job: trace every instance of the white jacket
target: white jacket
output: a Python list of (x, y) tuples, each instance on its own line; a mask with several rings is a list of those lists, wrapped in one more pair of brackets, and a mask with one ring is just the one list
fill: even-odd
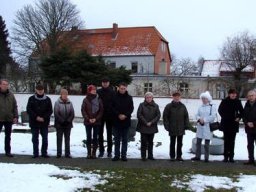
[(204, 105), (200, 106), (196, 115), (196, 121), (197, 121), (202, 118), (204, 121), (204, 125), (200, 125), (200, 123), (197, 123), (197, 128), (196, 137), (198, 138), (210, 140), (212, 139), (212, 133), (210, 130), (209, 124), (213, 122), (214, 122), (217, 113), (216, 110), (216, 106), (211, 104), (202, 104)]

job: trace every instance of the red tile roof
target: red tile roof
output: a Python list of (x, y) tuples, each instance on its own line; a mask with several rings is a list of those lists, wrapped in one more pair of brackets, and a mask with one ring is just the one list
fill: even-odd
[[(116, 23), (115, 25), (114, 23), (113, 28), (99, 29), (78, 30), (74, 29), (74, 34), (73, 32), (72, 38), (78, 42), (74, 44), (75, 49), (85, 49), (94, 56), (102, 55), (103, 56), (120, 56), (143, 55), (156, 55), (157, 51), (159, 47), (159, 43), (162, 41), (168, 43), (166, 40), (155, 27), (151, 26), (147, 27), (140, 27), (118, 28)], [(114, 33), (116, 29), (116, 34)]]

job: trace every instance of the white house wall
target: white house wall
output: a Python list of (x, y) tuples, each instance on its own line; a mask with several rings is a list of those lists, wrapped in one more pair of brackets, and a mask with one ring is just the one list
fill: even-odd
[(125, 65), (126, 69), (131, 69), (132, 64), (133, 62), (137, 62), (138, 64), (138, 73), (145, 74), (153, 74), (154, 72), (154, 56), (125, 56), (109, 57), (105, 57), (104, 55), (103, 59), (104, 59), (106, 64), (113, 62), (115, 62), (117, 68)]

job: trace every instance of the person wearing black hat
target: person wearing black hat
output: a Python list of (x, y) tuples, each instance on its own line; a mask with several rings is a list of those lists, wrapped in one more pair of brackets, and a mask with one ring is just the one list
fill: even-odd
[(221, 130), (223, 131), (224, 137), (224, 157), (223, 162), (229, 162), (234, 163), (234, 153), (235, 141), (236, 135), (239, 130), (239, 122), (243, 117), (244, 110), (241, 102), (242, 101), (237, 98), (237, 93), (235, 89), (230, 89), (228, 92), (228, 97), (227, 97), (221, 101), (218, 111), (221, 117)]
[(112, 115), (113, 117), (113, 112), (112, 108), (113, 100), (115, 93), (110, 84), (109, 78), (105, 77), (102, 80), (102, 88), (97, 91), (98, 94), (101, 99), (102, 99), (103, 103), (104, 110), (103, 117), (101, 123), (101, 125), (99, 131), (99, 157), (103, 157), (105, 149), (104, 148), (104, 126), (106, 123), (107, 139), (107, 155), (110, 159), (112, 156), (112, 149), (113, 143), (112, 138), (113, 120)]
[(41, 134), (42, 138), (42, 142), (41, 153), (42, 157), (47, 158), (49, 157), (47, 153), (48, 143), (48, 127), (50, 120), (51, 115), (53, 112), (51, 99), (47, 96), (45, 95), (44, 90), (44, 86), (40, 84), (39, 83), (36, 87), (36, 93), (28, 99), (27, 108), (27, 112), (29, 116), (29, 123), (31, 130), (32, 135), (33, 151), (33, 158), (35, 158), (39, 157), (39, 148), (38, 150), (39, 142), (39, 133)]

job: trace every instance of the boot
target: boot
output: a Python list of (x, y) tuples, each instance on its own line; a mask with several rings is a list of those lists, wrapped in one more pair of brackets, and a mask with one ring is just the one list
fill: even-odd
[(87, 145), (87, 159), (91, 159), (92, 158), (91, 153), (91, 145)]
[(93, 147), (92, 153), (91, 157), (93, 158), (91, 159), (96, 159), (96, 155), (97, 147)]

